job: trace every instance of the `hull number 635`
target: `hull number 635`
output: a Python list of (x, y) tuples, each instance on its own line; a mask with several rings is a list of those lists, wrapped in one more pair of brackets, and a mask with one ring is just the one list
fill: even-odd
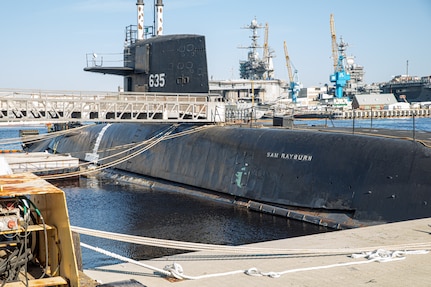
[(161, 73), (159, 74), (150, 74), (149, 77), (149, 87), (164, 87), (165, 85), (165, 73)]

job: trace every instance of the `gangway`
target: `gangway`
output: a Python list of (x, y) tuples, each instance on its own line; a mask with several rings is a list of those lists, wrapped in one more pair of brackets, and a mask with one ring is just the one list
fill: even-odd
[(0, 122), (48, 122), (52, 123), (65, 122), (183, 122), (225, 122), (225, 107), (219, 95), (201, 94), (148, 93), (126, 92), (96, 92), (74, 91), (8, 90), (0, 89)]

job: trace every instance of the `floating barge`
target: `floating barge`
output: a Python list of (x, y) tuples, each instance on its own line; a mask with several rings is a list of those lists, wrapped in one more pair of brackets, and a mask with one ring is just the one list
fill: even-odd
[(70, 155), (64, 155), (41, 152), (28, 153), (24, 152), (8, 153), (0, 155), (0, 157), (3, 157), (6, 161), (14, 174), (31, 172), (40, 175), (58, 174), (71, 172), (79, 170), (79, 159), (71, 157)]

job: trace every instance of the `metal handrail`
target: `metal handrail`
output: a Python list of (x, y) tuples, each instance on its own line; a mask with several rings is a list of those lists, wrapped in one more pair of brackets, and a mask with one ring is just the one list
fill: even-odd
[(218, 101), (220, 95), (202, 94), (152, 93), (118, 92), (59, 91), (25, 90), (12, 90), (0, 89), (0, 121), (47, 121), (54, 122), (77, 121), (101, 121), (105, 122), (124, 121), (150, 121), (213, 122), (214, 109), (225, 104)]

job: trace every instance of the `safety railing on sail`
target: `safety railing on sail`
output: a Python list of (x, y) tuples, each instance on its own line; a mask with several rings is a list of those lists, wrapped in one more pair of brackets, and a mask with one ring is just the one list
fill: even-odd
[(218, 95), (202, 94), (135, 93), (109, 92), (58, 91), (10, 90), (0, 90), (0, 121), (47, 121), (52, 122), (85, 121), (120, 122), (126, 121), (201, 122), (224, 122), (224, 104)]
[[(137, 25), (130, 25), (125, 27), (125, 41), (124, 45), (127, 46), (129, 46), (135, 43), (137, 39)], [(154, 26), (145, 26), (144, 29), (144, 38), (148, 38), (150, 36), (154, 36)]]
[(122, 53), (105, 53), (101, 54), (97, 53), (87, 53), (86, 56), (86, 67), (93, 67), (114, 66), (122, 66), (124, 62)]

